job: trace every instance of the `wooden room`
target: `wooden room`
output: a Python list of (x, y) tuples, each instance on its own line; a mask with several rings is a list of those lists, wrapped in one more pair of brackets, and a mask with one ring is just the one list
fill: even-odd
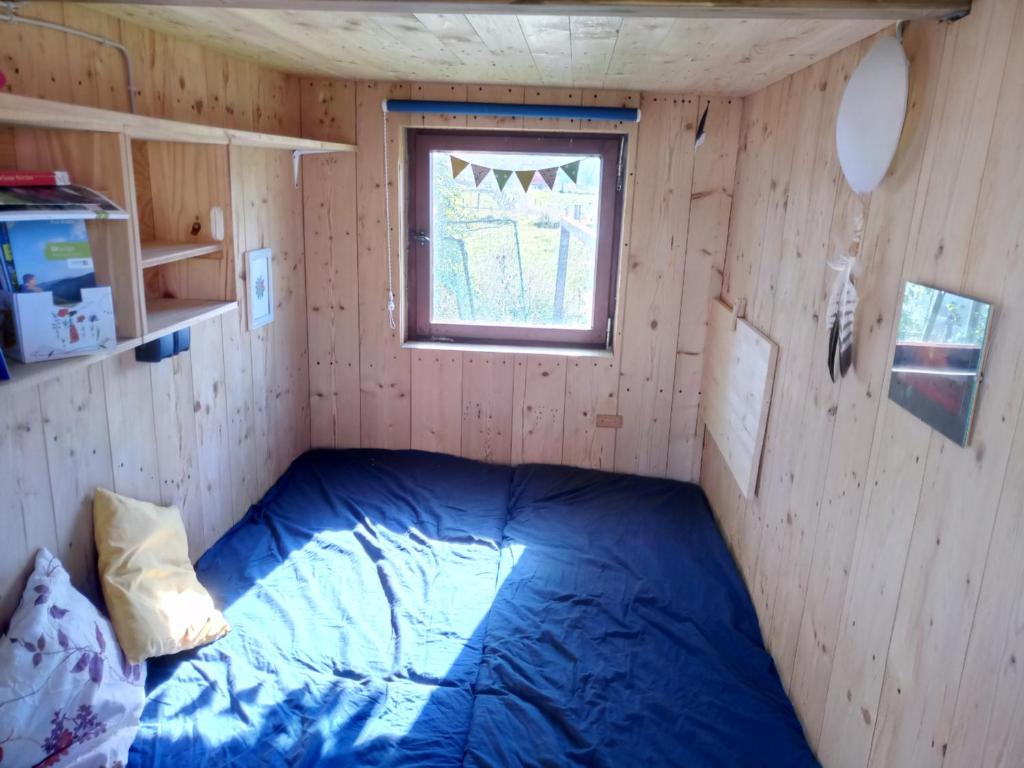
[(1018, 768), (1024, 759), (1024, 434), (1024, 0), (148, 0), (96, 3), (0, 2), (0, 768), (154, 766), (609, 766), (900, 768)]

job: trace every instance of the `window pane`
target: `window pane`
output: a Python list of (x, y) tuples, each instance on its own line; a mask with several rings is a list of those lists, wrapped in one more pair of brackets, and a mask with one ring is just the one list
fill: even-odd
[[(454, 151), (431, 151), (431, 323), (516, 325), (529, 327), (587, 329), (592, 328), (595, 289), (601, 160), (599, 156)], [(538, 172), (525, 191), (516, 172), (565, 166), (578, 161), (579, 165), (575, 183), (564, 170), (559, 170), (550, 189)], [(477, 187), (473, 167), (468, 166), (453, 178), (452, 156), (481, 168), (512, 172), (500, 190), (496, 173), (489, 172)]]

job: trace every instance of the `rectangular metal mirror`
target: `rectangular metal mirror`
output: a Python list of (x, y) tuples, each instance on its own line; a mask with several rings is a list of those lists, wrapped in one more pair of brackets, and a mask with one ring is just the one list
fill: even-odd
[(890, 382), (889, 398), (959, 445), (966, 446), (970, 437), (971, 425), (988, 335), (992, 308), (990, 304), (936, 288), (908, 282), (905, 287)]

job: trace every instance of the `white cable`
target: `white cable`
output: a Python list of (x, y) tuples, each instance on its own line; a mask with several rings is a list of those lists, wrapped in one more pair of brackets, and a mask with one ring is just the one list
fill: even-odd
[(389, 181), (388, 142), (388, 115), (385, 101), (381, 103), (384, 114), (383, 136), (384, 142), (383, 154), (384, 170), (384, 184), (386, 229), (387, 273), (387, 300), (386, 305), (390, 327), (393, 331), (397, 327), (395, 319), (395, 304), (393, 288), (392, 259), (391, 214)]
[(61, 24), (17, 15), (18, 6), (17, 2), (1, 2), (6, 14), (0, 16), (0, 21), (15, 24), (22, 24), (66, 33), (86, 39), (105, 47), (114, 48), (120, 52), (125, 64), (128, 93), (131, 113), (136, 113), (136, 95), (131, 58), (125, 46), (112, 40)]

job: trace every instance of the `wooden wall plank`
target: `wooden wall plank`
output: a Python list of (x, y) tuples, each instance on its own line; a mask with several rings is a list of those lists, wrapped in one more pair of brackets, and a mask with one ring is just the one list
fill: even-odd
[(525, 357), (525, 395), (522, 408), (521, 461), (529, 463), (559, 464), (562, 460), (564, 409), (566, 394), (566, 373), (567, 359), (561, 356), (534, 355)]
[[(800, 442), (786, 441), (787, 427), (801, 431), (805, 422), (810, 435), (832, 434), (834, 388), (825, 373), (821, 343), (824, 305), (830, 285), (826, 261), (848, 248), (846, 223), (857, 213), (835, 203), (838, 178), (834, 157), (835, 116), (842, 91), (858, 56), (855, 47), (808, 71), (806, 104), (800, 126), (792, 169), (786, 181), (789, 197), (782, 236), (781, 265), (775, 276), (771, 335), (794, 340), (781, 363), (780, 408), (773, 412), (776, 428), (766, 451), (766, 465), (776, 468), (761, 477), (764, 495), (779, 494), (788, 501), (778, 506), (785, 512), (767, 521), (758, 568), (768, 581), (762, 584), (767, 615), (773, 627), (768, 634), (777, 640), (772, 648), (780, 666), (792, 667), (800, 624), (786, 621), (792, 601), (803, 604), (818, 518), (818, 497), (805, 502), (797, 498), (805, 490), (812, 498), (825, 479), (796, 486), (797, 469), (787, 474), (785, 467), (797, 467), (803, 479), (801, 464), (811, 457)], [(818, 213), (821, 208), (844, 212), (827, 218)], [(772, 562), (772, 569), (764, 569), (765, 562)]]
[[(384, 98), (409, 98), (409, 85), (365, 82), (358, 85), (356, 131), (360, 149), (357, 155), (358, 260), (361, 405), (361, 446), (384, 448), (407, 448), (411, 446), (410, 377), (411, 366), (409, 351), (401, 348), (399, 329), (390, 329), (386, 309), (388, 260), (385, 224), (383, 153), (383, 114), (379, 105)], [(402, 127), (408, 120), (407, 116), (389, 115), (389, 162), (387, 190), (391, 194), (392, 218), (392, 266), (397, 296), (401, 279), (399, 255), (403, 242), (401, 222), (399, 165)]]
[(1, 508), (5, 533), (2, 544), (5, 557), (0, 557), (0, 627), (5, 631), (8, 620), (18, 602), (36, 550), (43, 546), (55, 553), (60, 549), (54, 514), (53, 500), (48, 473), (47, 455), (38, 389), (20, 389), (6, 397), (0, 424), (0, 454), (5, 458), (0, 464), (0, 477), (6, 490)]
[(642, 105), (644, 118), (639, 127), (634, 209), (652, 217), (643, 228), (634, 226), (625, 265), (629, 272), (623, 316), (623, 334), (629, 341), (622, 351), (619, 392), (619, 410), (629, 415), (616, 435), (615, 470), (663, 477), (666, 473), (675, 362), (675, 338), (678, 328), (688, 220), (688, 204), (678, 205), (679, 195), (687, 199), (692, 185), (694, 133), (698, 106), (695, 98), (667, 95), (645, 95)]
[[(462, 449), (463, 371), (464, 353), (429, 349), (412, 351), (411, 428), (411, 447), (459, 455)], [(466, 85), (456, 84), (418, 83), (411, 86), (412, 98), (429, 100), (466, 101), (468, 89)], [(467, 117), (463, 115), (420, 114), (411, 116), (412, 123), (424, 127), (467, 126)]]
[(92, 494), (96, 487), (113, 487), (112, 463), (107, 432), (102, 370), (97, 366), (91, 366), (39, 385), (39, 393), (46, 449), (47, 469), (49, 473), (59, 550), (53, 553), (59, 557), (73, 579), (93, 598), (99, 595), (96, 573), (96, 554), (92, 533)]
[(177, 506), (181, 512), (189, 539), (190, 555), (195, 558), (204, 552), (203, 498), (196, 421), (196, 399), (194, 393), (191, 356), (180, 355), (151, 367), (151, 379), (157, 435), (161, 436), (156, 445), (161, 482), (160, 503)]
[(309, 447), (310, 424), (308, 340), (307, 335), (307, 310), (303, 229), (302, 190), (294, 185), (290, 152), (262, 151), (267, 160), (267, 187), (270, 204), (270, 242), (273, 252), (275, 314), (274, 322), (264, 327), (270, 339), (274, 360), (270, 369), (273, 395), (276, 400), (271, 412), (275, 461), (272, 476), (274, 480), (284, 472), (294, 458)]
[(613, 470), (616, 430), (597, 426), (595, 417), (599, 414), (618, 414), (618, 361), (614, 359), (587, 359), (571, 358), (566, 361), (567, 372), (566, 381), (562, 452), (561, 464), (607, 470)]
[(157, 440), (150, 370), (148, 366), (136, 365), (132, 353), (109, 358), (101, 363), (104, 373), (107, 419), (113, 467), (114, 491), (120, 494), (148, 500), (160, 498), (160, 481), (156, 447)]
[[(767, 216), (775, 138), (778, 130), (782, 88), (777, 84), (744, 100), (740, 148), (736, 168), (735, 193), (731, 211), (722, 289), (722, 298), (732, 306), (739, 300), (748, 300), (749, 318), (756, 327), (770, 329), (770, 319), (757, 312), (767, 303), (750, 304), (749, 299), (758, 280), (761, 246)], [(721, 512), (724, 527), (730, 531), (730, 546), (748, 585), (753, 585), (763, 529), (763, 516), (761, 506), (756, 500), (746, 500), (737, 489), (730, 505)], [(772, 420), (776, 418), (770, 410), (767, 440), (773, 440)], [(780, 344), (780, 356), (784, 361), (785, 347)], [(714, 461), (722, 457), (716, 447)], [(715, 466), (725, 467), (724, 460)]]
[(709, 304), (720, 295), (732, 199), (742, 108), (741, 100), (702, 98), (698, 104), (698, 115), (708, 114), (705, 143), (695, 151), (690, 210), (691, 221), (688, 230), (676, 354), (668, 460), (668, 475), (676, 479), (693, 481), (699, 473), (703, 436), (697, 425), (698, 408), (701, 395), (700, 385)]
[(524, 415), (526, 402), (526, 388), (527, 372), (530, 356), (525, 354), (514, 355), (512, 399), (511, 451), (509, 463), (518, 464), (523, 463), (523, 436), (525, 425)]
[[(772, 309), (769, 336), (798, 339), (780, 354), (779, 376), (765, 455), (765, 468), (761, 480), (761, 493), (767, 497), (775, 493), (788, 500), (764, 511), (756, 590), (778, 665), (792, 665), (799, 625), (774, 626), (784, 615), (775, 604), (781, 600), (783, 612), (794, 599), (802, 606), (803, 592), (791, 589), (794, 582), (806, 591), (806, 573), (811, 559), (817, 514), (816, 499), (806, 505), (792, 501), (795, 472), (788, 474), (781, 468), (798, 464), (801, 443), (784, 439), (807, 420), (811, 429), (828, 430), (832, 422), (829, 414), (831, 382), (825, 377), (819, 335), (828, 285), (825, 264), (834, 252), (829, 236), (832, 220), (810, 213), (836, 197), (837, 169), (832, 162), (836, 112), (842, 91), (855, 58), (855, 49), (803, 72), (807, 75), (800, 84), (792, 80), (796, 93), (802, 88), (807, 95), (798, 124), (790, 129), (797, 138), (790, 168), (776, 180), (786, 191), (777, 271), (763, 270), (760, 275), (770, 274)], [(809, 394), (805, 387), (807, 382), (815, 383)], [(820, 484), (808, 483), (807, 488), (820, 488)], [(789, 591), (778, 589), (784, 582)]]
[(257, 160), (261, 155), (253, 151), (232, 147), (229, 156), (232, 208), (233, 240), (237, 255), (234, 266), (235, 294), (239, 303), (239, 312), (221, 318), (224, 354), (226, 398), (231, 462), (232, 498), (239, 514), (257, 500), (263, 488), (260, 478), (261, 459), (265, 452), (257, 441), (257, 409), (253, 344), (248, 329), (248, 299), (245, 277), (247, 271), (246, 252), (263, 246), (264, 242), (256, 210), (256, 200), (266, 196), (266, 188), (250, 185), (251, 175), (247, 169), (260, 166)]
[[(234, 523), (234, 507), (231, 485), (223, 480), (231, 477), (230, 442), (229, 438), (222, 330), (214, 322), (192, 328), (191, 339), (191, 354), (197, 448), (199, 460), (200, 491), (203, 508), (203, 549), (211, 545)], [(167, 440), (167, 434), (161, 434), (159, 440)]]
[[(72, 95), (76, 103), (109, 109), (128, 111), (130, 103), (125, 69), (121, 53), (115, 49), (73, 36), (64, 36), (64, 43), (67, 47), (70, 71), (75, 77)], [(121, 40), (121, 22), (116, 19), (69, 3), (64, 5), (64, 23), (72, 27), (117, 41)]]
[[(627, 149), (617, 293), (618, 297), (612, 337), (613, 358), (588, 360), (575, 358), (566, 360), (566, 400), (564, 412), (562, 463), (611, 471), (614, 467), (616, 429), (596, 426), (597, 414), (618, 414), (619, 375), (625, 338), (622, 327), (629, 270), (624, 265), (630, 248), (634, 209), (638, 128), (636, 124), (615, 123), (613, 128), (626, 134)], [(617, 106), (635, 108), (640, 105), (640, 93), (625, 91), (587, 91), (579, 92), (579, 103), (597, 106)], [(590, 121), (559, 120), (558, 127), (600, 130), (607, 129), (607, 124)], [(528, 89), (527, 100), (545, 98), (546, 94), (538, 89)], [(571, 103), (576, 96), (571, 92), (555, 96), (566, 103)]]
[(466, 353), (463, 362), (462, 408), (462, 456), (495, 463), (509, 463), (511, 459), (511, 449), (513, 414), (513, 371), (516, 356), (509, 354), (488, 354)]
[[(787, 377), (778, 393), (783, 406), (774, 413), (776, 438), (769, 446), (766, 461), (778, 469), (762, 480), (777, 487), (764, 492), (782, 499), (782, 503), (765, 509), (761, 547), (758, 560), (758, 590), (764, 602), (764, 622), (770, 625), (771, 648), (788, 680), (798, 644), (799, 626), (785, 611), (801, 610), (806, 595), (824, 481), (821, 464), (829, 459), (820, 446), (830, 446), (835, 422), (838, 391), (825, 370), (823, 341), (826, 337), (826, 303), (833, 276), (826, 263), (848, 250), (863, 216), (868, 198), (854, 196), (844, 185), (837, 187), (838, 175), (833, 156), (835, 121), (840, 96), (861, 51), (854, 47), (832, 58), (825, 72), (810, 70), (805, 92), (814, 96), (805, 100), (804, 123), (817, 123), (817, 135), (804, 138), (817, 149), (811, 172), (806, 153), (798, 153), (785, 184), (788, 189), (780, 268), (772, 273), (773, 292), (772, 335), (792, 339), (789, 358), (783, 364)], [(807, 216), (807, 200), (832, 200), (831, 217)], [(798, 441), (785, 439), (793, 428), (805, 438)], [(812, 112), (826, 115), (818, 122), (809, 117)]]
[(439, 350), (415, 350), (412, 354), (412, 377), (415, 384), (412, 390), (411, 417), (411, 448), (460, 455), (462, 450), (463, 364), (464, 353)]
[[(232, 359), (251, 372), (249, 382), (229, 374), (229, 427), (235, 449), (231, 454), (236, 464), (246, 463), (247, 470), (240, 465), (235, 471), (240, 488), (247, 488), (244, 478), (249, 478), (253, 489), (267, 488), (274, 481), (272, 451), (267, 449), (271, 429), (270, 416), (274, 402), (268, 365), (273, 365), (267, 326), (249, 333), (247, 314), (248, 302), (244, 278), (247, 267), (244, 261), (246, 251), (272, 246), (267, 161), (266, 153), (246, 148), (232, 147), (230, 155), (232, 190), (236, 223), (236, 245), (241, 262), (238, 266), (240, 277), (235, 279), (240, 293), (238, 328), (229, 330), (225, 340), (226, 362)], [(242, 345), (227, 346), (236, 332), (243, 341)], [(257, 500), (258, 495), (251, 494), (250, 503)]]
[[(66, 36), (59, 31), (4, 23), (0, 31), (3, 36), (4, 73), (8, 80), (8, 88), (12, 91), (60, 101), (74, 102), (75, 85), (70, 75), (70, 62)], [(59, 24), (64, 23), (64, 4), (50, 3), (37, 3), (24, 9), (24, 16)]]
[[(303, 186), (304, 234), (306, 250), (307, 332), (309, 341), (310, 419), (313, 445), (327, 447), (358, 447), (360, 439), (360, 384), (356, 180), (356, 158), (348, 152), (334, 155), (308, 157), (303, 162)], [(303, 80), (301, 119), (304, 135), (352, 143), (356, 142), (356, 84), (352, 82), (308, 79)]]
[(350, 185), (343, 182), (354, 177), (354, 163), (337, 162), (342, 158), (311, 158), (303, 162), (304, 225), (307, 263), (308, 332), (310, 349), (310, 403), (312, 444), (318, 447), (332, 447), (358, 443), (359, 423), (359, 408), (351, 406), (359, 400), (359, 382), (356, 249), (355, 242), (355, 208)]
[[(474, 85), (468, 87), (467, 100), (483, 102), (521, 104), (525, 102), (525, 88), (521, 86), (489, 85)], [(525, 125), (523, 118), (508, 116), (479, 116), (473, 115), (468, 117), (467, 126), (471, 128), (521, 128)]]

